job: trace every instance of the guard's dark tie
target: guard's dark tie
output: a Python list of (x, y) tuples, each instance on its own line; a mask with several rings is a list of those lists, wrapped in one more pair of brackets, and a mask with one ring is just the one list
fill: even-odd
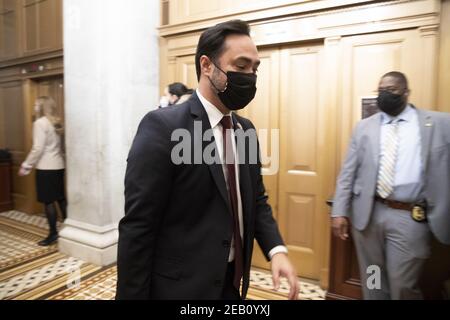
[(224, 116), (221, 121), (223, 138), (223, 156), (226, 168), (228, 189), (229, 197), (232, 211), (233, 221), (233, 231), (235, 255), (235, 271), (233, 284), (239, 291), (240, 283), (243, 273), (243, 247), (239, 224), (237, 189), (236, 179), (235, 160), (235, 156), (232, 145), (232, 130), (233, 128), (231, 116)]

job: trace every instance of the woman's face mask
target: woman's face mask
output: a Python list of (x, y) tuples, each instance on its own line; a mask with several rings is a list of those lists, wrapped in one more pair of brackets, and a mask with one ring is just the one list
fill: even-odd
[(216, 68), (226, 75), (227, 81), (224, 89), (220, 90), (217, 87), (214, 83), (213, 80), (209, 79), (211, 83), (218, 93), (217, 94), (222, 103), (230, 110), (239, 110), (245, 108), (254, 98), (257, 90), (256, 85), (257, 78), (256, 74), (252, 73), (247, 73), (230, 71), (226, 72), (214, 64)]
[(163, 108), (169, 106), (169, 100), (166, 96), (162, 96), (160, 100), (160, 107)]
[(177, 103), (179, 99), (179, 97), (175, 95), (170, 95), (170, 93), (168, 97), (169, 105), (173, 105)]

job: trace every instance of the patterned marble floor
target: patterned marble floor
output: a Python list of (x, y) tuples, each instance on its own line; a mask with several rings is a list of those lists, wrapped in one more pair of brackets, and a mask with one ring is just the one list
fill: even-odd
[(0, 213), (0, 271), (22, 264), (46, 254), (54, 252), (57, 250), (56, 245), (48, 247), (40, 247), (36, 245), (36, 242), (42, 239), (47, 234), (47, 230), (40, 225), (46, 220), (41, 217), (29, 217), (29, 222), (24, 220), (27, 219), (26, 214), (15, 212)]
[[(32, 300), (36, 299), (45, 300), (111, 300), (115, 297), (116, 275), (116, 266), (101, 267), (90, 264), (75, 258), (66, 256), (58, 253), (56, 245), (44, 248), (37, 246), (36, 242), (44, 237), (48, 229), (45, 218), (38, 216), (30, 216), (26, 214), (14, 211), (0, 213), (0, 300)], [(250, 279), (249, 300), (277, 300), (286, 299), (289, 289), (286, 279), (282, 279), (279, 291), (275, 293), (272, 289), (272, 279), (271, 274), (264, 270), (252, 270)], [(317, 285), (299, 279), (301, 290), (299, 299), (312, 300), (324, 300), (325, 292)]]

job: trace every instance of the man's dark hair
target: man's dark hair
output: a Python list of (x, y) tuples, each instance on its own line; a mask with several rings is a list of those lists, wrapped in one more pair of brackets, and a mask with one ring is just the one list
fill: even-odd
[(180, 98), (182, 96), (186, 94), (191, 94), (193, 93), (193, 89), (191, 89), (187, 88), (184, 84), (179, 82), (177, 82), (170, 84), (168, 87), (168, 91), (171, 95), (175, 95)]
[(383, 75), (382, 79), (386, 77), (391, 77), (396, 78), (401, 85), (403, 85), (404, 90), (405, 89), (408, 89), (408, 81), (406, 77), (403, 73), (396, 71), (392, 71)]
[(201, 34), (198, 44), (195, 59), (197, 79), (200, 80), (201, 72), (200, 60), (201, 56), (206, 55), (215, 63), (225, 49), (225, 41), (227, 36), (234, 34), (250, 36), (250, 28), (248, 24), (241, 20), (233, 20), (218, 24), (208, 29)]

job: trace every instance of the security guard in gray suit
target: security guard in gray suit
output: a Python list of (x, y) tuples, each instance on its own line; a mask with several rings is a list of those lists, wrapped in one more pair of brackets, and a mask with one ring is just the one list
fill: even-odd
[[(384, 75), (379, 84), (378, 104), (381, 112), (359, 122), (354, 130), (348, 154), (338, 179), (332, 213), (332, 222), (334, 234), (344, 240), (348, 238), (350, 220), (359, 262), (364, 299), (421, 299), (422, 295), (418, 287), (418, 281), (425, 262), (430, 255), (430, 246), (431, 234), (444, 244), (450, 244), (450, 114), (421, 110), (408, 103), (409, 90), (407, 80), (404, 74), (394, 71)], [(379, 270), (380, 280), (378, 285), (372, 275), (373, 270)]]

